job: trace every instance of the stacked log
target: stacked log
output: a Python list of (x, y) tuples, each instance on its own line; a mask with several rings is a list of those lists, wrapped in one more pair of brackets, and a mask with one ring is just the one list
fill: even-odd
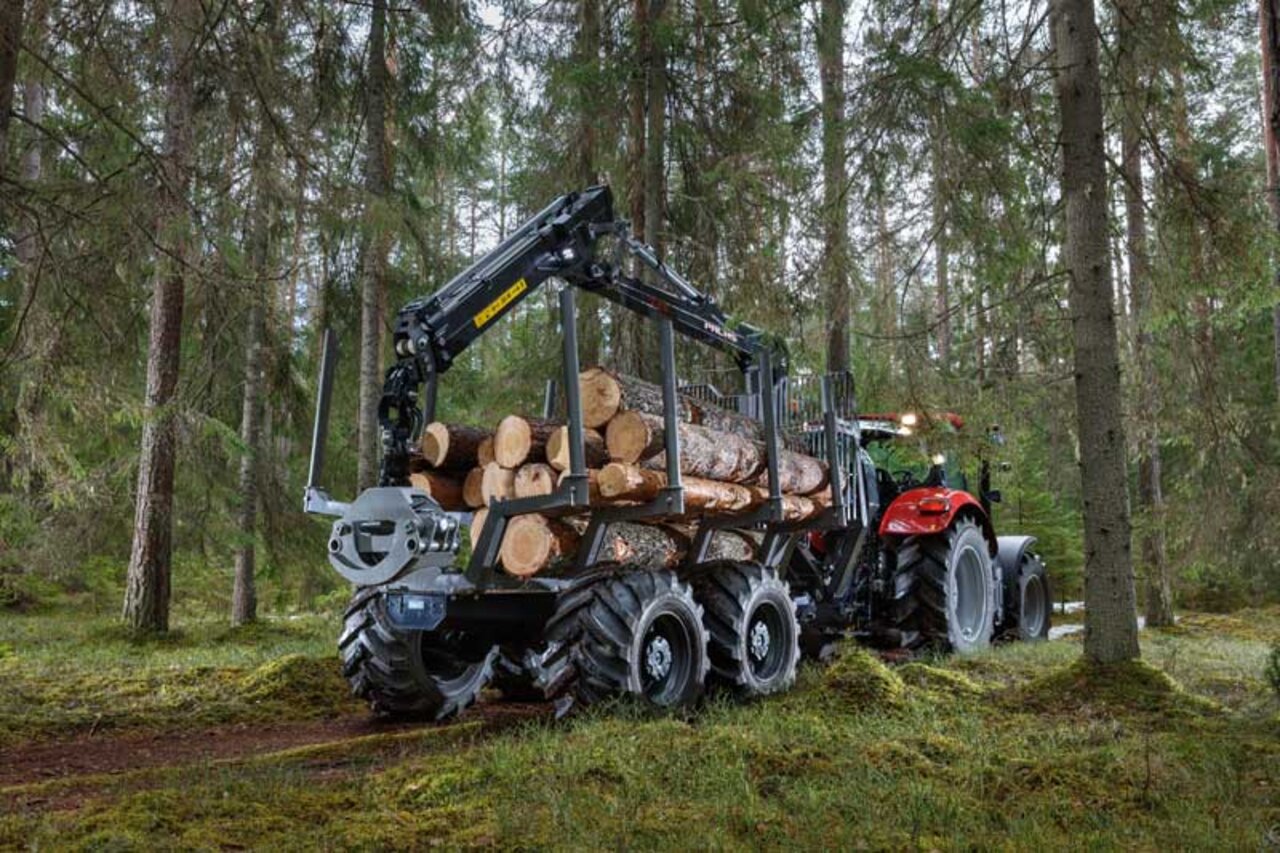
[[(517, 516), (509, 522), (500, 552), (500, 562), (507, 572), (517, 577), (530, 577), (536, 574), (547, 576), (557, 574), (571, 567), (576, 556), (586, 526), (584, 521), (572, 518), (556, 519), (538, 514)], [(646, 567), (652, 569), (676, 569), (691, 545), (691, 531), (678, 525), (617, 522), (608, 527), (598, 560)], [(713, 538), (706, 557), (710, 560), (748, 560), (755, 557), (757, 544), (747, 533), (734, 530), (721, 530)]]
[[(684, 521), (708, 515), (734, 517), (758, 508), (769, 495), (763, 428), (758, 422), (681, 395), (678, 401), (681, 482), (684, 488), (685, 516), (640, 523), (611, 523), (600, 559), (655, 568), (676, 566), (691, 547), (692, 529)], [(563, 482), (570, 464), (568, 429), (563, 423), (512, 415), (503, 418), (492, 431), (438, 422), (427, 426), (412, 464), (412, 482), (449, 510), (476, 509), (469, 533), (474, 547), (484, 526), (491, 502), (550, 495)], [(652, 502), (667, 485), (661, 387), (596, 367), (580, 374), (584, 420), (584, 452), (591, 505), (631, 505)], [(513, 517), (508, 523), (501, 550), (502, 567), (518, 578), (570, 569), (588, 519), (584, 516), (548, 517), (536, 514)], [(807, 519), (830, 505), (827, 468), (821, 460), (788, 449), (778, 455), (778, 476), (785, 520)], [(744, 560), (754, 557), (759, 542), (741, 531), (721, 530), (712, 539), (708, 558)]]
[[(558, 471), (566, 471), (570, 466), (570, 456), (567, 426), (558, 426), (547, 439), (545, 450), (547, 462)], [(595, 429), (585, 428), (584, 433), (584, 455), (586, 468), (599, 468), (609, 460), (610, 456), (604, 437)]]
[(546, 461), (546, 444), (551, 435), (560, 425), (552, 421), (509, 415), (498, 424), (493, 436), (494, 462), (505, 468), (514, 469), (525, 463)]
[(463, 496), (463, 482), (460, 478), (440, 472), (428, 471), (410, 473), (410, 486), (426, 493), (444, 509), (448, 511), (464, 510), (467, 506)]
[(432, 422), (423, 431), (420, 441), (420, 449), (423, 460), (433, 469), (464, 471), (476, 466), (480, 445), (492, 437), (489, 431), (463, 425)]
[(513, 484), (513, 493), (515, 498), (523, 498), (550, 495), (555, 489), (558, 477), (557, 473), (550, 465), (543, 463), (531, 463), (521, 466), (515, 473)]
[[(763, 442), (689, 423), (679, 423), (680, 472), (696, 477), (747, 484), (756, 483), (767, 484), (767, 452)], [(665, 425), (662, 417), (644, 412), (628, 411), (617, 415), (609, 422), (606, 432), (606, 445), (612, 459), (628, 463), (639, 463), (648, 469), (665, 470)], [(779, 454), (780, 492), (808, 494), (826, 487), (828, 475), (825, 464), (816, 458), (783, 449)]]

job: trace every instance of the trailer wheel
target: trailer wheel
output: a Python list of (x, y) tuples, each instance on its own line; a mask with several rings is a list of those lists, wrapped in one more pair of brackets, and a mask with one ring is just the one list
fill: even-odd
[(1016, 597), (1008, 626), (1018, 639), (1026, 641), (1038, 641), (1048, 638), (1051, 623), (1052, 603), (1051, 590), (1043, 560), (1036, 554), (1027, 550), (1023, 556), (1015, 588)]
[(798, 621), (788, 584), (773, 570), (756, 563), (728, 561), (708, 564), (695, 581), (695, 596), (704, 608), (704, 621), (709, 637), (709, 658), (714, 679), (745, 699), (786, 691), (794, 684), (800, 652)]
[(702, 612), (689, 587), (670, 572), (641, 570), (605, 576), (565, 594), (546, 630), (549, 651), (538, 661), (549, 695), (562, 694), (561, 714), (572, 704), (588, 706), (614, 698), (631, 697), (652, 708), (667, 709), (691, 706), (702, 694), (709, 666), (706, 631), (702, 621)]
[(490, 679), (497, 648), (456, 631), (436, 632), (404, 631), (396, 629), (388, 618), (380, 588), (366, 588), (357, 592), (347, 610), (339, 643), (344, 675), (348, 680), (354, 694), (368, 701), (375, 712), (383, 716), (424, 717), (440, 720), (456, 715), (473, 703)]
[(997, 594), (987, 542), (980, 528), (972, 519), (962, 518), (941, 535), (907, 537), (899, 549), (893, 587), (893, 619), (902, 644), (910, 648), (931, 647), (966, 654), (987, 648), (992, 641)]

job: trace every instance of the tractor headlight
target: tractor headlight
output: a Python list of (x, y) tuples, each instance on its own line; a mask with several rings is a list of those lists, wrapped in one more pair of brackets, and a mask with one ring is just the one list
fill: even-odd
[(900, 415), (900, 424), (904, 427), (911, 428), (917, 426), (919, 420), (917, 414), (911, 412)]

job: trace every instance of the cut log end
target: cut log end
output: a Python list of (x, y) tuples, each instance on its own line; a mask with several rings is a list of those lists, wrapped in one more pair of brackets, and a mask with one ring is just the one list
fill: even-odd
[(485, 505), (482, 488), (484, 470), (481, 466), (469, 471), (463, 483), (463, 490), (462, 495), (464, 503), (469, 507), (481, 507)]
[(611, 459), (628, 463), (635, 463), (648, 458), (661, 449), (660, 443), (656, 441), (654, 432), (651, 428), (649, 419), (634, 411), (627, 411), (619, 414), (609, 422), (606, 432), (607, 449)]
[(500, 553), (500, 559), (505, 570), (516, 577), (530, 577), (546, 568), (562, 557), (572, 554), (578, 543), (578, 536), (574, 530), (563, 523), (534, 514), (519, 516), (511, 520), (507, 527)]
[(477, 510), (473, 515), (469, 530), (469, 538), (471, 546), (473, 550), (477, 547), (486, 520), (489, 512), (487, 508), (482, 508)]
[(622, 402), (622, 392), (621, 385), (615, 377), (603, 368), (593, 367), (582, 372), (579, 377), (579, 384), (584, 425), (593, 428), (604, 427), (618, 412)]
[(517, 470), (513, 483), (514, 496), (520, 498), (550, 495), (555, 489), (557, 481), (557, 475), (550, 465), (539, 463), (531, 463), (522, 466)]
[[(570, 452), (567, 426), (560, 426), (553, 431), (547, 439), (545, 451), (548, 464), (558, 471), (568, 470), (570, 466)], [(596, 430), (588, 428), (584, 430), (584, 457), (587, 468), (598, 468), (607, 462), (609, 455), (605, 445), (605, 438)]]
[(482, 469), (481, 492), (483, 505), (488, 506), (492, 500), (506, 500), (513, 496), (515, 472), (501, 466), (494, 462), (487, 465)]

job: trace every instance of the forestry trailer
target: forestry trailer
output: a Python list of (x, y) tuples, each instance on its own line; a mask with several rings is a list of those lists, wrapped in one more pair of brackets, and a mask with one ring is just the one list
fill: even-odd
[[(851, 376), (787, 377), (784, 357), (757, 329), (735, 322), (614, 220), (610, 189), (597, 187), (560, 197), (432, 295), (409, 303), (398, 313), (393, 340), (397, 360), (388, 370), (378, 412), (382, 437), (380, 483), (345, 504), (320, 489), (335, 352), (333, 335), (326, 332), (305, 511), (335, 517), (328, 542), (330, 565), (356, 587), (339, 642), (345, 676), (378, 713), (443, 718), (462, 712), (489, 685), (511, 696), (552, 699), (560, 710), (629, 695), (656, 707), (690, 706), (713, 684), (746, 699), (789, 689), (802, 651), (817, 655), (841, 635), (902, 647), (976, 652), (1001, 635), (1035, 640), (1047, 634), (1050, 608), (1047, 578), (1028, 536), (996, 536), (990, 520), (987, 468), (979, 498), (949, 486), (940, 464), (921, 478), (876, 467), (869, 451), (908, 432), (900, 420), (857, 416)], [(558, 279), (563, 372), (563, 426), (559, 428), (563, 472), (553, 486), (529, 497), (489, 497), (467, 558), (460, 534), (473, 518), (453, 495), (444, 499), (415, 470), (418, 443), (434, 424), (438, 381), (467, 347), (543, 283)], [(662, 382), (651, 385), (595, 370), (606, 390), (580, 380), (575, 301), (578, 289), (601, 296), (657, 324)], [(743, 393), (726, 398), (711, 386), (678, 383), (674, 347), (676, 333), (729, 354), (741, 370)], [(597, 413), (602, 393), (615, 411), (636, 411), (649, 449), (633, 455), (644, 465), (601, 464), (600, 435), (584, 423), (584, 408)], [(557, 554), (555, 569), (514, 571), (506, 553), (522, 524), (535, 521), (548, 537), (540, 555)], [(679, 527), (681, 547), (648, 560), (619, 545), (616, 530), (655, 530)], [(461, 433), (455, 441), (472, 466), (477, 452)], [(549, 382), (545, 416), (551, 419), (560, 396)], [(628, 259), (650, 275), (628, 275)]]

